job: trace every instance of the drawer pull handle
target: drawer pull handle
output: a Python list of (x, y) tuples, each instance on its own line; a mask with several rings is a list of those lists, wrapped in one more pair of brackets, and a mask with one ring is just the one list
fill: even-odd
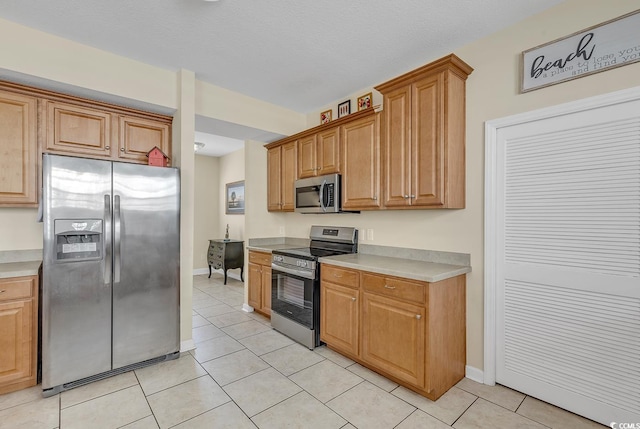
[(396, 287), (394, 286), (389, 286), (385, 284), (384, 287), (384, 288), (389, 289), (396, 289)]
[(0, 290), (0, 293), (5, 293), (6, 292), (6, 288), (5, 290)]
[(356, 301), (356, 298), (354, 297), (350, 298), (353, 300), (351, 301)]
[(334, 272), (334, 277), (342, 278), (341, 277), (343, 276), (341, 274), (335, 273)]
[(110, 146), (105, 146), (105, 150), (109, 150), (110, 148)]
[(421, 319), (421, 315), (419, 314), (418, 314), (414, 317), (416, 317), (416, 319), (420, 320)]

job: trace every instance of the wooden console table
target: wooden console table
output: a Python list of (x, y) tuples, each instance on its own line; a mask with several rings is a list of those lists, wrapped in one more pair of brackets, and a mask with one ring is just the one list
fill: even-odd
[(212, 267), (215, 269), (222, 269), (224, 272), (224, 283), (226, 286), (227, 280), (227, 269), (241, 268), (240, 276), (242, 281), (244, 281), (243, 277), (244, 261), (244, 250), (243, 241), (235, 240), (211, 239), (209, 242), (208, 254), (209, 278), (211, 277)]

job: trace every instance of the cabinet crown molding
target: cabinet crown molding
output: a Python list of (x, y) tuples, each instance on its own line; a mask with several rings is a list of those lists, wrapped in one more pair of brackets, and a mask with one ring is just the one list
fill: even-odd
[(342, 125), (367, 116), (375, 114), (377, 105), (364, 110), (350, 114), (346, 116), (312, 128), (304, 130), (300, 132), (277, 141), (269, 143), (264, 145), (265, 148), (269, 149), (301, 138), (311, 134), (322, 132), (328, 129)]
[(381, 93), (385, 93), (400, 86), (408, 84), (415, 80), (420, 78), (429, 73), (435, 73), (448, 70), (456, 74), (464, 80), (473, 72), (473, 68), (466, 63), (454, 54), (450, 54), (437, 60), (376, 86), (373, 88)]

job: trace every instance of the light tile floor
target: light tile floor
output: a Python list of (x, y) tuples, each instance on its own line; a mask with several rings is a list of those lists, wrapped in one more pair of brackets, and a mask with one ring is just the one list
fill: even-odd
[(323, 346), (311, 351), (271, 329), (268, 319), (257, 314), (242, 312), (243, 284), (232, 278), (223, 286), (221, 274), (213, 274), (211, 280), (204, 276), (194, 276), (193, 311), (193, 337), (198, 347), (174, 360), (120, 375), (71, 390), (47, 399), (42, 399), (40, 386), (0, 396), (0, 428), (51, 429), (85, 428), (96, 429), (103, 428), (154, 429), (171, 427), (185, 429), (211, 428), (220, 429), (266, 428), (370, 429), (383, 428), (414, 429), (547, 428), (560, 429), (605, 427), (502, 386), (489, 387), (465, 378), (434, 403)]

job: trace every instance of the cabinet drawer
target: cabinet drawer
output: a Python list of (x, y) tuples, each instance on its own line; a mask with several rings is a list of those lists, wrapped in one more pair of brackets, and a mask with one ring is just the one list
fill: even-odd
[(33, 286), (33, 278), (13, 278), (11, 279), (0, 280), (0, 301), (6, 301), (16, 299), (28, 298), (32, 297)]
[(271, 266), (271, 254), (269, 253), (250, 251), (249, 254), (249, 262), (261, 265), (267, 266)]
[(339, 268), (330, 265), (324, 264), (321, 271), (322, 280), (349, 287), (354, 288), (359, 288), (359, 283), (358, 272), (346, 269)]
[(392, 297), (423, 304), (425, 302), (425, 298), (427, 287), (427, 283), (418, 283), (391, 277), (387, 277), (363, 273), (362, 280), (364, 290), (386, 296)]

